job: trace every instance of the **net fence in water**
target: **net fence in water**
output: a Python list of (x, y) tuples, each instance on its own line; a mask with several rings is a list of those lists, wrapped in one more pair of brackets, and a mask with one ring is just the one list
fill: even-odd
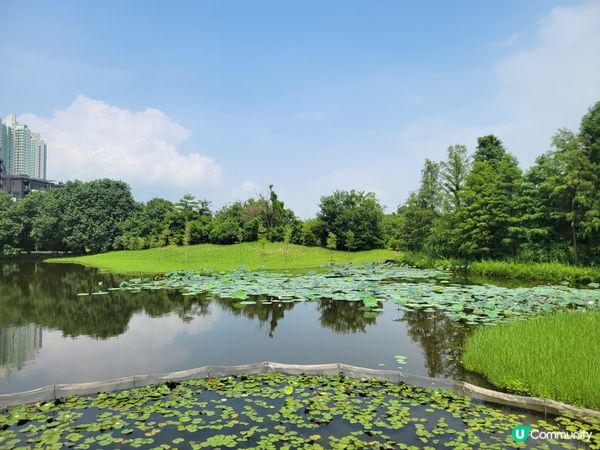
[(0, 394), (0, 409), (22, 404), (51, 401), (74, 395), (91, 395), (103, 392), (116, 391), (151, 385), (211, 377), (221, 377), (273, 373), (280, 373), (290, 375), (317, 375), (336, 376), (341, 375), (358, 379), (379, 379), (394, 383), (404, 383), (424, 388), (449, 390), (459, 395), (468, 396), (474, 399), (498, 405), (507, 406), (540, 413), (546, 416), (564, 416), (591, 424), (600, 424), (600, 411), (582, 408), (547, 399), (510, 394), (483, 388), (466, 382), (432, 378), (404, 373), (400, 371), (372, 369), (338, 363), (310, 365), (300, 365), (271, 362), (262, 362), (253, 364), (230, 366), (209, 366), (175, 372), (150, 375), (138, 375), (103, 381), (69, 384), (58, 384), (18, 393)]

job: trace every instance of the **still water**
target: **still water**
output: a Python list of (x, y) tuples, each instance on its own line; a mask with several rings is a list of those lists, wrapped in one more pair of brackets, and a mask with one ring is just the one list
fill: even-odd
[(450, 322), (439, 312), (402, 312), (391, 302), (384, 302), (384, 310), (375, 317), (365, 317), (358, 302), (324, 301), (319, 302), (258, 304), (239, 309), (229, 300), (183, 296), (176, 291), (143, 291), (139, 293), (116, 291), (104, 296), (77, 297), (78, 293), (98, 290), (99, 282), (105, 288), (118, 285), (124, 278), (76, 265), (48, 264), (41, 262), (0, 261), (0, 392), (15, 392), (52, 384), (100, 380), (139, 374), (167, 372), (207, 365), (230, 365), (266, 361), (302, 364), (340, 362), (374, 368), (397, 369), (395, 355), (406, 356), (406, 364), (400, 368), (409, 373), (441, 378), (467, 379), (481, 383), (462, 370), (459, 363), (461, 345), (469, 329)]

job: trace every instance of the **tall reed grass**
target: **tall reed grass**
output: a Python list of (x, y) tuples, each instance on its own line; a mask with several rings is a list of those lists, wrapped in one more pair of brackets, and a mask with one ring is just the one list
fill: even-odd
[(462, 358), (463, 365), (469, 370), (482, 374), (494, 385), (517, 393), (548, 398), (571, 404), (600, 410), (600, 311), (567, 311), (533, 318), (524, 321), (512, 322), (500, 325), (479, 328), (466, 341)]

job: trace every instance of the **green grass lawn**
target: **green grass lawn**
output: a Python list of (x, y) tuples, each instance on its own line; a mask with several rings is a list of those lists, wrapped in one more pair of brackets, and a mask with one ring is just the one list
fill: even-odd
[(66, 263), (76, 263), (116, 273), (127, 274), (159, 274), (180, 269), (205, 269), (218, 271), (235, 269), (240, 266), (253, 270), (307, 270), (317, 268), (333, 259), (336, 263), (359, 263), (376, 262), (397, 259), (401, 256), (399, 252), (381, 249), (357, 252), (332, 251), (321, 248), (279, 243), (267, 243), (264, 248), (261, 243), (254, 242), (230, 245), (217, 245), (207, 244), (184, 247), (167, 247), (133, 251), (118, 251), (86, 256), (47, 259), (46, 262)]
[(522, 263), (503, 261), (482, 261), (469, 264), (468, 269), (468, 275), (478, 275), (493, 278), (518, 279), (536, 281), (546, 281), (553, 282), (568, 281), (578, 283), (587, 283), (596, 281), (600, 281), (600, 268), (577, 266), (559, 263)]
[(495, 385), (519, 393), (548, 398), (571, 404), (600, 410), (600, 364), (598, 354), (598, 344), (600, 340), (600, 312), (562, 312), (555, 314), (536, 317), (528, 320), (480, 328), (467, 340), (463, 355), (463, 364), (468, 369), (482, 374)]

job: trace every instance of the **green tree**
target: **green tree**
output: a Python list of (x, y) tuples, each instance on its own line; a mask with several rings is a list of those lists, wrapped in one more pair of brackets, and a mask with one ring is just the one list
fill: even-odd
[(337, 237), (335, 233), (331, 232), (329, 232), (327, 237), (326, 244), (326, 248), (330, 250), (331, 250), (330, 255), (330, 262), (334, 261), (333, 260), (333, 253), (337, 248)]
[(67, 249), (75, 253), (94, 252), (102, 252), (119, 248), (121, 233), (120, 225), (127, 219), (136, 206), (128, 185), (120, 181), (102, 179), (84, 183), (78, 181), (66, 183), (61, 194), (61, 218), (63, 222), (65, 235), (64, 240)]
[[(350, 191), (336, 191), (331, 195), (322, 197), (317, 218), (319, 222), (319, 242), (326, 242), (330, 232), (343, 239), (347, 231), (352, 231), (356, 237), (356, 245), (358, 250), (364, 250), (383, 247), (382, 223), (384, 211), (374, 193), (368, 193), (352, 190)], [(345, 242), (340, 242), (340, 248), (346, 248)]]
[(552, 140), (553, 149), (538, 158), (526, 177), (527, 195), (524, 199), (524, 208), (530, 214), (525, 214), (518, 230), (524, 235), (523, 255), (530, 258), (556, 260), (569, 260), (573, 262), (597, 262), (600, 249), (600, 149), (600, 103), (595, 103), (582, 118), (578, 134), (565, 129), (559, 130)]
[(421, 174), (421, 181), (419, 190), (410, 194), (408, 199), (404, 205), (398, 209), (398, 215), (402, 216), (402, 227), (400, 231), (402, 245), (408, 250), (418, 252), (424, 250), (427, 238), (431, 233), (433, 227), (441, 212), (442, 202), (442, 193), (440, 185), (440, 165), (426, 158)]
[(321, 223), (318, 219), (314, 218), (305, 220), (302, 224), (301, 233), (301, 241), (302, 245), (309, 246), (321, 246), (321, 242), (319, 234), (320, 232)]
[(0, 255), (12, 255), (19, 252), (17, 245), (18, 239), (21, 234), (22, 229), (22, 225), (18, 223), (14, 220), (14, 215), (12, 211), (15, 205), (15, 203), (11, 197), (3, 192), (0, 192)]
[(348, 230), (345, 235), (345, 246), (348, 252), (348, 257), (350, 254), (350, 252), (355, 250), (357, 246), (356, 236), (355, 235), (353, 231), (349, 230)]
[(193, 220), (201, 216), (211, 216), (210, 206), (210, 202), (207, 200), (198, 199), (193, 195), (188, 193), (183, 196), (175, 205), (187, 221)]
[(239, 226), (237, 236), (237, 242), (239, 250), (239, 257), (240, 265), (243, 261), (242, 248), (242, 244), (244, 239), (244, 235), (243, 228)]
[(285, 260), (287, 261), (289, 250), (289, 246), (292, 240), (293, 232), (293, 227), (291, 224), (287, 224), (285, 228), (284, 238), (285, 252)]
[(588, 193), (589, 199), (585, 202), (589, 205), (581, 223), (582, 236), (586, 245), (585, 254), (586, 261), (598, 261), (598, 256), (600, 253), (600, 102), (596, 102), (588, 111), (582, 119), (580, 124), (579, 135), (584, 154), (586, 159), (584, 172), (587, 179), (592, 185)]
[(203, 215), (189, 223), (190, 229), (190, 244), (202, 244), (210, 242), (210, 234), (212, 230), (213, 222), (212, 217)]
[(268, 235), (268, 231), (266, 227), (261, 224), (259, 225), (258, 234), (258, 241), (261, 245), (262, 251), (262, 255), (264, 256), (266, 252), (266, 244), (268, 241), (267, 237)]
[(14, 202), (8, 213), (10, 220), (14, 222), (19, 230), (14, 243), (14, 247), (21, 249), (23, 251), (30, 252), (37, 249), (37, 245), (32, 234), (32, 229), (37, 216), (38, 217), (46, 196), (46, 192), (32, 192), (20, 201)]
[(186, 194), (176, 203), (174, 208), (169, 212), (166, 218), (167, 228), (168, 243), (176, 245), (182, 245), (186, 224), (190, 222), (199, 221), (206, 224), (206, 219), (212, 216), (210, 209), (210, 202), (206, 200), (201, 200), (190, 194)]
[(462, 206), (462, 194), (471, 165), (466, 146), (462, 145), (456, 145), (448, 147), (446, 160), (440, 163), (440, 168), (441, 210), (433, 222), (425, 242), (425, 247), (436, 256), (456, 257), (460, 243), (460, 238), (454, 234), (457, 224), (457, 212)]
[(211, 243), (218, 244), (232, 244), (236, 242), (238, 238), (239, 225), (237, 221), (232, 218), (228, 218), (222, 221), (214, 221), (210, 234), (210, 239)]
[(268, 196), (265, 202), (265, 209), (264, 214), (265, 224), (264, 224), (267, 229), (268, 239), (272, 241), (281, 240), (276, 238), (280, 234), (278, 228), (282, 224), (284, 217), (284, 203), (278, 199), (278, 196), (274, 190), (273, 185), (269, 185), (269, 189)]
[(589, 236), (588, 232), (594, 230), (593, 223), (586, 222), (594, 203), (595, 169), (579, 137), (568, 130), (561, 130), (553, 137), (553, 144), (557, 151), (553, 154), (559, 169), (560, 176), (548, 181), (553, 184), (553, 197), (558, 204), (560, 213), (554, 217), (565, 220), (569, 225), (573, 262), (577, 263), (579, 259), (579, 240)]
[(467, 177), (462, 194), (462, 204), (457, 213), (457, 221), (452, 238), (459, 243), (459, 254), (468, 259), (491, 258), (501, 258), (507, 256), (514, 256), (517, 248), (516, 236), (510, 232), (516, 213), (515, 200), (520, 194), (522, 174), (514, 157), (505, 151), (500, 140), (494, 136), (479, 137), (471, 171)]
[(470, 161), (466, 146), (462, 145), (455, 145), (449, 147), (447, 151), (447, 159), (440, 163), (440, 182), (441, 188), (444, 194), (444, 205), (446, 210), (454, 212), (461, 206), (461, 192), (465, 184), (470, 168)]
[(188, 246), (190, 245), (191, 237), (191, 228), (190, 223), (192, 222), (186, 221), (184, 229), (183, 239), (184, 253), (184, 259), (187, 263), (188, 257)]
[(382, 227), (383, 239), (385, 247), (390, 249), (397, 250), (404, 248), (402, 232), (404, 225), (404, 216), (396, 213), (385, 214), (382, 223)]
[(158, 198), (154, 198), (146, 203), (137, 204), (128, 218), (121, 223), (121, 244), (124, 248), (131, 249), (139, 249), (157, 247), (165, 245), (163, 237), (166, 230), (169, 216), (176, 213), (175, 206), (169, 201)]
[(488, 163), (495, 169), (500, 162), (506, 157), (506, 151), (500, 139), (493, 135), (486, 135), (478, 138), (478, 142), (474, 158), (475, 161), (484, 162)]

